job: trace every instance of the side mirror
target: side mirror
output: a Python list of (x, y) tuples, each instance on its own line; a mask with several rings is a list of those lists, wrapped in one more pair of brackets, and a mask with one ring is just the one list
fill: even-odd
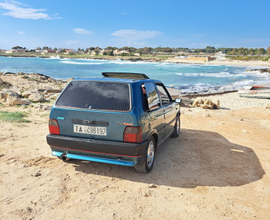
[(183, 99), (177, 99), (179, 98), (175, 99), (175, 102), (179, 104), (181, 104), (182, 100)]

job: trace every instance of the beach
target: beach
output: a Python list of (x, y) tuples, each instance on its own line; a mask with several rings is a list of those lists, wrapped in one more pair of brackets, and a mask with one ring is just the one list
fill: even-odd
[[(45, 110), (39, 106), (44, 105), (51, 106), (55, 100), (51, 96), (47, 96), (47, 101), (40, 104), (34, 102), (29, 105), (8, 106), (3, 102), (0, 106), (0, 111), (15, 112), (26, 112), (29, 123), (13, 123), (0, 121), (0, 141), (1, 145), (0, 162), (0, 201), (1, 219), (82, 219), (86, 217), (90, 219), (259, 219), (268, 220), (270, 213), (270, 153), (269, 149), (270, 137), (270, 100), (241, 98), (235, 93), (231, 93), (201, 97), (209, 99), (218, 99), (220, 103), (220, 109), (214, 110), (191, 107), (181, 107), (181, 130), (180, 137), (176, 139), (169, 138), (158, 150), (154, 167), (150, 174), (145, 175), (137, 173), (134, 168), (83, 161), (71, 160), (64, 162), (51, 155), (51, 150), (46, 141), (48, 129), (49, 110)], [(37, 75), (22, 75), (6, 74), (0, 76), (4, 81), (12, 83), (11, 90), (16, 91), (33, 91), (50, 88), (55, 90), (63, 88), (67, 83), (63, 81), (57, 81)]]
[(192, 60), (185, 60), (181, 61), (180, 59), (176, 61), (169, 61), (167, 62), (174, 63), (188, 63), (197, 64), (214, 65), (226, 65), (247, 66), (264, 66), (268, 67), (270, 66), (270, 62), (260, 61), (243, 61), (233, 60), (229, 61), (225, 60), (223, 61), (219, 61), (215, 60), (207, 62)]

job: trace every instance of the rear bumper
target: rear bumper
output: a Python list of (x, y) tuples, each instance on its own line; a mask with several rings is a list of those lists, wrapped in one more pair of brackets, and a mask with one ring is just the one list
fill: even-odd
[(90, 139), (69, 137), (65, 136), (49, 134), (47, 137), (47, 142), (50, 146), (52, 150), (52, 155), (56, 156), (60, 156), (63, 154), (65, 154), (67, 158), (70, 158), (82, 160), (86, 160), (100, 162), (114, 164), (128, 166), (135, 166), (140, 160), (145, 150), (147, 145), (147, 141), (138, 144), (134, 143), (128, 143), (112, 141), (105, 141)]

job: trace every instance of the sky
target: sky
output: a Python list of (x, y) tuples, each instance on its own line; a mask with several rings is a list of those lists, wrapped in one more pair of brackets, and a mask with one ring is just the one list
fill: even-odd
[(109, 46), (121, 47), (126, 46), (138, 48), (145, 47), (176, 47), (203, 48), (207, 46), (222, 47), (232, 47), (263, 48), (267, 49), (270, 44), (270, 0), (187, 0), (87, 0), (45, 0), (41, 1), (33, 0), (0, 0), (0, 49), (10, 49), (16, 45), (32, 49), (39, 47), (48, 46), (54, 48), (70, 48), (74, 49), (98, 46), (102, 48)]

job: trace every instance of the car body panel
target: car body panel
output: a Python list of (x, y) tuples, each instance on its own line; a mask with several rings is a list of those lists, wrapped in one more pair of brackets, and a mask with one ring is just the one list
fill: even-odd
[[(75, 79), (69, 83), (90, 81), (114, 83), (125, 83), (129, 85), (130, 89), (131, 109), (127, 112), (101, 110), (83, 109), (53, 105), (49, 118), (57, 121), (60, 129), (60, 135), (51, 134), (47, 135), (47, 142), (51, 147), (53, 155), (60, 157), (64, 155), (69, 158), (115, 164), (119, 165), (132, 166), (138, 164), (147, 146), (147, 141), (154, 135), (158, 146), (173, 132), (176, 117), (180, 115), (180, 105), (172, 101), (165, 105), (151, 111), (145, 110), (145, 102), (143, 99), (142, 84), (149, 83), (164, 85), (159, 81), (150, 79), (129, 79), (107, 78), (84, 78), (80, 79)], [(123, 134), (127, 126), (140, 126), (142, 129), (142, 143), (127, 143), (123, 142)], [(79, 133), (74, 132), (74, 124), (78, 125), (107, 127), (107, 136)], [(57, 103), (58, 100), (65, 91), (64, 89), (55, 103)]]

